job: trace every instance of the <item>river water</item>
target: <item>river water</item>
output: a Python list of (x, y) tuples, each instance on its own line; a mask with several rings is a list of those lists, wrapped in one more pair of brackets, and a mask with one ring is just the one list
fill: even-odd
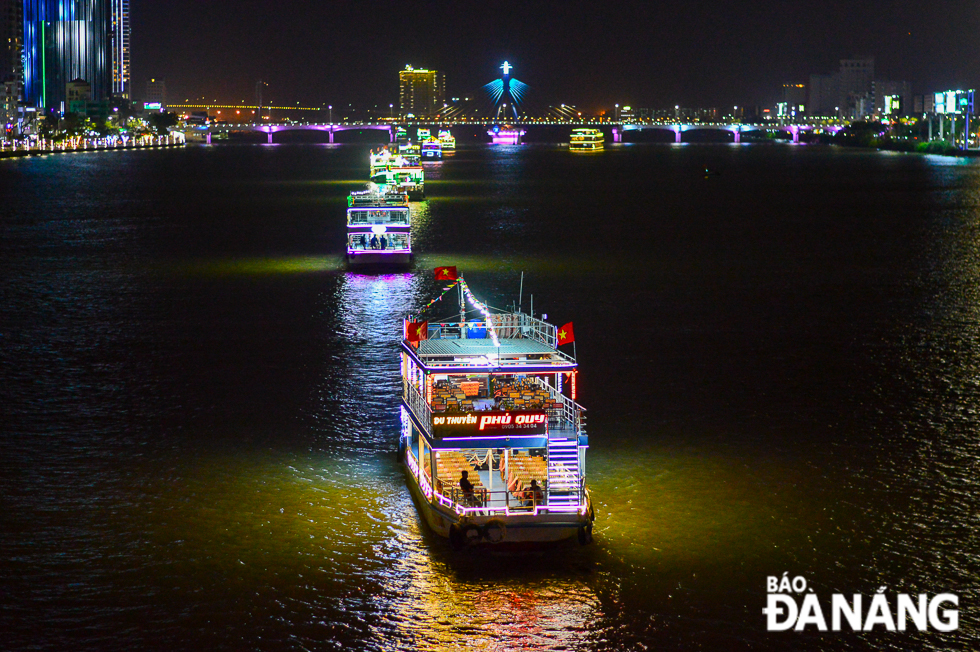
[[(345, 196), (365, 182), (368, 145), (233, 145), (0, 160), (0, 648), (7, 650), (645, 650), (838, 650), (977, 649), (980, 497), (980, 166), (961, 159), (784, 145), (621, 145), (590, 156), (543, 144), (517, 147), (467, 146), (427, 169), (428, 200), (415, 205), (416, 268), (400, 275), (353, 275), (342, 267)], [(399, 319), (434, 297), (436, 265), (458, 265), (477, 295), (498, 307), (515, 302), (523, 270), (524, 300), (554, 323), (574, 322), (580, 368), (579, 399), (589, 410), (589, 482), (598, 505), (594, 545), (520, 556), (455, 553), (421, 523), (396, 460)], [(767, 632), (767, 577), (801, 576), (826, 605), (832, 594), (957, 594), (957, 630)]]

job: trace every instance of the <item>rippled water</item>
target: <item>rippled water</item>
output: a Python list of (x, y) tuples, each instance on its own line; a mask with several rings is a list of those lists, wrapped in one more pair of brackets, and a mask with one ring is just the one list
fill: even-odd
[[(0, 648), (11, 649), (724, 650), (974, 649), (978, 647), (978, 388), (980, 384), (980, 167), (965, 160), (790, 146), (616, 146), (597, 156), (576, 156), (553, 146), (468, 147), (427, 168), (429, 200), (416, 207), (417, 268), (406, 275), (357, 275), (342, 269), (345, 195), (365, 178), (367, 146), (227, 146), (0, 161), (0, 493)], [(594, 545), (527, 556), (456, 554), (421, 525), (396, 461), (399, 318), (433, 297), (432, 266), (457, 263), (477, 293), (499, 307), (515, 300), (522, 270), (537, 313), (576, 324), (581, 400), (589, 410), (589, 482), (599, 505)], [(818, 594), (956, 593), (961, 600), (957, 632), (766, 633), (766, 576), (803, 575)]]

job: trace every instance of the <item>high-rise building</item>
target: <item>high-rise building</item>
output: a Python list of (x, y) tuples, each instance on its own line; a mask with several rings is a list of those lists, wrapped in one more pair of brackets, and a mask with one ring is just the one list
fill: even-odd
[(859, 59), (841, 59), (839, 75), (840, 83), (839, 93), (840, 101), (839, 105), (847, 118), (860, 118), (870, 114), (873, 110), (873, 87), (875, 63), (873, 56)]
[[(18, 106), (21, 96), (23, 71), (22, 60), (23, 43), (22, 0), (0, 0), (0, 129), (12, 129), (18, 121)], [(4, 139), (5, 133), (0, 133), (0, 140)]]
[(112, 94), (119, 97), (131, 98), (130, 43), (130, 0), (111, 0), (111, 33), (112, 55)]
[(144, 106), (151, 105), (155, 105), (159, 104), (159, 109), (166, 109), (166, 85), (164, 80), (150, 79), (146, 84), (144, 99)]
[(400, 71), (399, 76), (400, 88), (399, 92), (400, 112), (402, 116), (428, 117), (433, 116), (445, 106), (445, 74), (433, 70), (415, 69), (410, 66), (406, 66), (405, 70)]
[(91, 84), (93, 101), (107, 100), (112, 92), (112, 44), (111, 31), (112, 9), (110, 0), (24, 0), (23, 9), (24, 39), (24, 95), (27, 105), (60, 111), (66, 111), (66, 86), (69, 81), (81, 79)]
[(810, 76), (809, 93), (809, 100), (806, 106), (806, 112), (808, 116), (830, 117), (837, 118), (840, 114), (840, 74), (814, 74)]
[(20, 81), (23, 73), (22, 57), (23, 51), (23, 0), (0, 0), (0, 82), (13, 81)]
[(807, 96), (807, 89), (805, 84), (797, 83), (784, 83), (782, 86), (782, 101), (787, 106), (787, 116), (800, 116), (806, 112)]
[(875, 80), (873, 84), (874, 94), (874, 107), (875, 113), (881, 116), (908, 115), (912, 113), (913, 103), (910, 82), (899, 81)]

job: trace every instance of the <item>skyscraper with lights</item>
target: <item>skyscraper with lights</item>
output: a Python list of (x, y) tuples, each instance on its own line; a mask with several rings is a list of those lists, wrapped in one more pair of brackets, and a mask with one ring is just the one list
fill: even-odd
[[(112, 38), (113, 0), (24, 0), (23, 10), (24, 32), (24, 98), (28, 105), (56, 111), (66, 111), (66, 84), (79, 79), (91, 85), (93, 101), (106, 100), (113, 93), (113, 59)], [(128, 1), (126, 1), (126, 30), (128, 42)]]
[(0, 0), (0, 82), (13, 81), (19, 81), (22, 75), (23, 25), (22, 16), (23, 0)]
[(112, 94), (119, 97), (131, 98), (130, 42), (130, 0), (111, 0), (111, 36), (112, 58)]
[(445, 106), (445, 74), (434, 70), (416, 69), (410, 66), (399, 72), (399, 92), (400, 112), (401, 116), (430, 117), (435, 115)]

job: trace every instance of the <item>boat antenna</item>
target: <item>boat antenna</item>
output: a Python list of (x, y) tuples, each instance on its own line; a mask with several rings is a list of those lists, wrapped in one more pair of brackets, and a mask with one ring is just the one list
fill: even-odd
[(518, 309), (521, 310), (522, 308), (523, 280), (524, 280), (524, 273), (522, 270), (521, 274), (520, 289), (519, 294)]
[(533, 294), (531, 294), (530, 297), (530, 315), (532, 319), (533, 317)]

